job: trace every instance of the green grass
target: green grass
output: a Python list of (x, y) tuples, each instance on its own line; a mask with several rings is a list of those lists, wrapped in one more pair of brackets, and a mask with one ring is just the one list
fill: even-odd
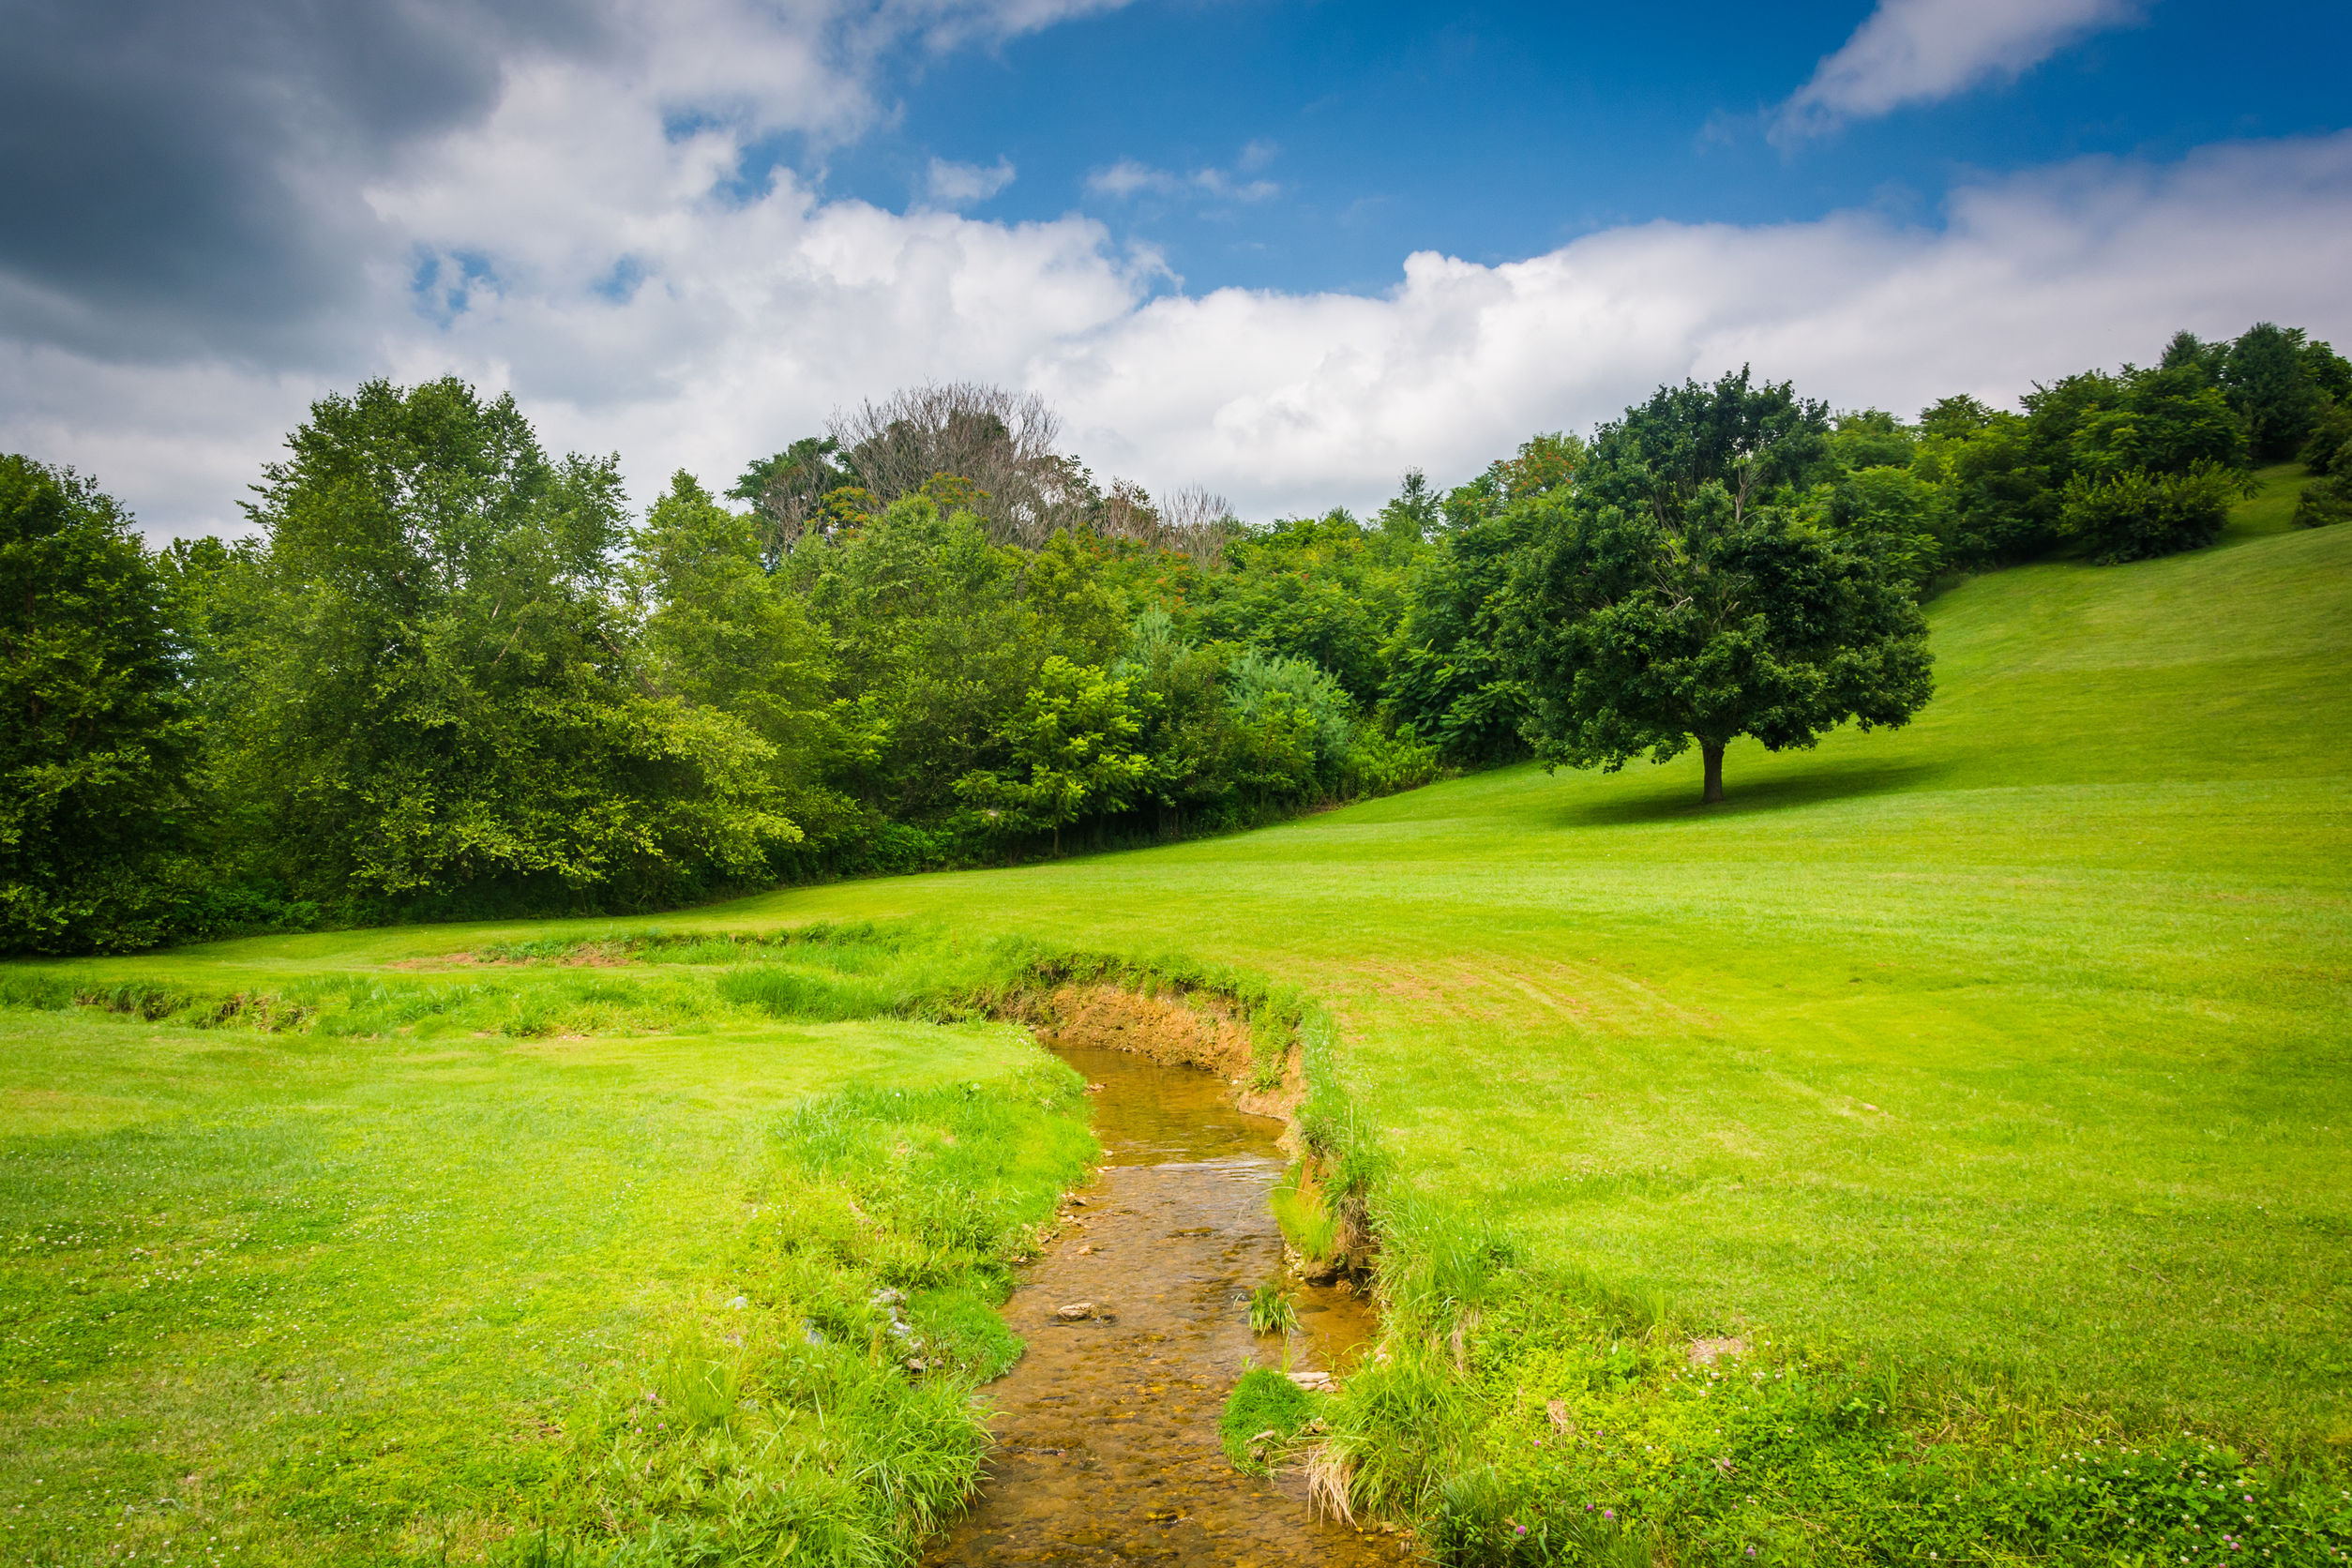
[[(1276, 975), (1321, 1001), (1341, 1026), (1334, 1067), (1385, 1155), (1380, 1199), (1399, 1266), (1474, 1236), (1476, 1259), (1422, 1273), (1456, 1313), (1485, 1269), (1685, 1332), (1760, 1332), (1825, 1365), (1896, 1370), (1907, 1409), (1969, 1415), (2005, 1409), (2034, 1430), (2210, 1436), (2340, 1463), (2352, 1430), (2352, 529), (2274, 528), (2290, 469), (2206, 552), (2119, 568), (2053, 563), (1970, 580), (1930, 605), (1940, 695), (1912, 726), (1781, 756), (1735, 746), (1724, 807), (1699, 808), (1696, 761), (1584, 776), (1507, 768), (1244, 836), (1094, 859), (779, 892), (661, 923), (711, 935), (826, 922), (1159, 957)], [(14, 971), (17, 985), (150, 983), (199, 992), (479, 984), (483, 969), (433, 970), (433, 956), (505, 942), (615, 941), (650, 924), (603, 921), (324, 934)], [(27, 1040), (52, 1042), (16, 1073), (18, 1117), (87, 1120), (89, 1138), (175, 1092), (77, 1064), (89, 1029), (18, 1017)], [(140, 1199), (92, 1186), (44, 1210), (83, 1224), (140, 1212)], [(719, 996), (720, 970), (646, 963), (633, 984), (695, 972), (730, 1018), (758, 1015), (759, 998)], [(902, 983), (855, 994), (854, 1004), (914, 1005), (929, 958), (909, 956)], [(116, 1430), (176, 1434), (186, 1419), (167, 1401)], [(517, 983), (587, 984), (604, 972), (523, 965)], [(1511, 1492), (1464, 1481), (1464, 1517)], [(213, 1035), (172, 1033), (177, 1050), (225, 1048)], [(526, 1297), (521, 1321), (568, 1321)]]
[[(145, 1025), (86, 1012), (0, 1012), (0, 1560), (373, 1561), (396, 1553), (466, 1560), (538, 1520), (586, 1530), (611, 1513), (634, 1538), (710, 1530), (720, 1480), (759, 1469), (726, 1446), (761, 1449), (809, 1485), (763, 1496), (776, 1518), (816, 1508), (858, 1541), (799, 1560), (861, 1561), (969, 1485), (980, 1441), (962, 1393), (1011, 1354), (991, 1310), (1002, 1261), (1090, 1155), (1071, 1078), (1003, 1025), (735, 1023), (722, 1032), (598, 1039), (377, 1035)], [(889, 1322), (868, 1297), (885, 1282), (911, 1291), (904, 1312), (937, 1368), (922, 1380), (870, 1354)], [(812, 1461), (799, 1378), (835, 1402), (832, 1460)], [(684, 1396), (717, 1366), (729, 1394), (715, 1412)], [(897, 1497), (839, 1480), (846, 1466), (900, 1478)], [(764, 1412), (737, 1418), (735, 1395), (764, 1397)]]
[(1254, 1367), (1244, 1372), (1229, 1394), (1219, 1420), (1219, 1440), (1231, 1465), (1246, 1473), (1266, 1474), (1269, 1465), (1317, 1415), (1323, 1401), (1293, 1381), (1284, 1371), (1269, 1367)]
[(2255, 495), (2234, 508), (2224, 537), (2224, 541), (2287, 530), (2294, 526), (2292, 520), (2301, 492), (2314, 477), (2299, 463), (2283, 463), (2258, 470), (2255, 478), (2260, 488)]

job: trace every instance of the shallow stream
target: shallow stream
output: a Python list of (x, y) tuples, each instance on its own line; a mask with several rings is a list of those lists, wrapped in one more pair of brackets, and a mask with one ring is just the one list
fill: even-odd
[[(1214, 1564), (1224, 1568), (1393, 1563), (1401, 1556), (1394, 1538), (1311, 1517), (1304, 1482), (1294, 1471), (1268, 1480), (1236, 1474), (1220, 1449), (1216, 1429), (1224, 1401), (1247, 1359), (1281, 1365), (1282, 1338), (1252, 1335), (1246, 1299), (1251, 1287), (1280, 1277), (1284, 1248), (1267, 1198), (1283, 1172), (1279, 1121), (1241, 1113), (1216, 1076), (1117, 1050), (1063, 1048), (1056, 1052), (1095, 1084), (1095, 1126), (1108, 1168), (1072, 1210), (1075, 1221), (1030, 1270), (1003, 1312), (1029, 1349), (1014, 1369), (991, 1387), (999, 1448), (988, 1467), (981, 1501), (926, 1559), (935, 1568), (977, 1568), (983, 1564)], [(1303, 1331), (1289, 1342), (1293, 1370), (1343, 1370), (1374, 1334), (1369, 1306), (1344, 1289), (1292, 1285)], [(1093, 1316), (1065, 1321), (1060, 1308), (1090, 1303)]]

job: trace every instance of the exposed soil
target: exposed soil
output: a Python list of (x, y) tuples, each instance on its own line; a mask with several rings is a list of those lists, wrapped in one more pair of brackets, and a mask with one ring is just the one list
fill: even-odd
[[(1053, 999), (1060, 1024), (1037, 1032), (1100, 1090), (1095, 1128), (1108, 1152), (1101, 1180), (1074, 1199), (1063, 1234), (1031, 1270), (1003, 1313), (1029, 1350), (991, 1390), (1000, 1448), (988, 1466), (982, 1500), (926, 1559), (935, 1568), (1007, 1564), (1124, 1565), (1146, 1561), (1187, 1568), (1396, 1562), (1404, 1554), (1397, 1538), (1313, 1518), (1296, 1470), (1267, 1480), (1235, 1474), (1220, 1449), (1215, 1429), (1224, 1400), (1247, 1360), (1281, 1365), (1282, 1339), (1252, 1335), (1245, 1297), (1253, 1286), (1280, 1277), (1284, 1250), (1266, 1196), (1281, 1174), (1280, 1122), (1239, 1110), (1227, 1079), (1247, 1072), (1247, 1029), (1239, 1029), (1239, 1068), (1229, 1073), (1232, 1020), (1199, 1008), (1072, 988)], [(1367, 1303), (1344, 1287), (1296, 1287), (1302, 1333), (1291, 1341), (1292, 1368), (1344, 1371), (1376, 1331)], [(1075, 1043), (1109, 1036), (1127, 1049)], [(1172, 1063), (1210, 1064), (1220, 1077)]]
[(1207, 993), (1166, 993), (1151, 996), (1101, 985), (1064, 985), (1024, 1004), (1020, 1014), (1043, 1044), (1057, 1050), (1121, 1051), (1140, 1055), (1158, 1064), (1199, 1068), (1217, 1075), (1235, 1090), (1238, 1108), (1260, 1117), (1286, 1118), (1298, 1105), (1303, 1090), (1295, 1046), (1286, 1049), (1281, 1081), (1270, 1092), (1252, 1088), (1255, 1066), (1250, 1024), (1220, 1000)]

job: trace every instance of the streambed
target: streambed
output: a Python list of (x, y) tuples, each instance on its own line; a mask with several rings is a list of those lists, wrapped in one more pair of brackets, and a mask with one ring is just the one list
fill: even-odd
[[(1269, 1480), (1234, 1473), (1217, 1442), (1217, 1418), (1246, 1357), (1280, 1365), (1282, 1340), (1251, 1334), (1245, 1297), (1252, 1287), (1278, 1276), (1283, 1243), (1266, 1199), (1283, 1171), (1279, 1121), (1239, 1112), (1216, 1076), (1114, 1049), (1063, 1048), (1055, 1052), (1097, 1085), (1094, 1120), (1108, 1167), (1073, 1213), (1079, 1217), (1029, 1271), (1003, 1313), (1029, 1349), (1016, 1367), (990, 1388), (1000, 1445), (986, 1470), (982, 1500), (926, 1558), (932, 1568), (980, 1568), (980, 1564), (1167, 1564), (1253, 1568), (1307, 1562), (1344, 1565), (1396, 1562), (1395, 1538), (1311, 1517), (1304, 1480), (1293, 1471)], [(1369, 1307), (1343, 1288), (1295, 1287), (1302, 1331), (1290, 1340), (1293, 1370), (1340, 1370), (1375, 1333)], [(1092, 1303), (1093, 1317), (1065, 1322), (1059, 1308)]]

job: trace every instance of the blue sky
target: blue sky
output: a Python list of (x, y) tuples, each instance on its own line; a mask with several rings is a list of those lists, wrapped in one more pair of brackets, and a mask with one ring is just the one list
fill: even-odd
[(242, 528), (235, 504), (315, 398), (376, 375), (409, 383), (450, 372), (516, 395), (552, 448), (617, 453), (641, 500), (682, 466), (716, 485), (860, 400), (924, 381), (981, 380), (1042, 393), (1063, 412), (1064, 443), (1104, 477), (1211, 488), (1252, 518), (1380, 503), (1410, 466), (1451, 483), (1539, 430), (1589, 428), (1662, 383), (1750, 365), (1841, 407), (1916, 408), (1953, 391), (2010, 401), (2037, 380), (2154, 354), (2175, 328), (2224, 336), (2271, 318), (2352, 346), (2352, 6), (2175, 0), (1857, 0), (1774, 7), (1345, 6), (1334, 0), (421, 0), (324, 8), (304, 0), (0, 0), (0, 202), (21, 220), (0, 227), (0, 447), (81, 467), (127, 501), (155, 535)]
[[(1018, 172), (1002, 193), (967, 210), (1004, 219), (1038, 220), (1077, 209), (1162, 248), (1186, 288), (1380, 289), (1392, 284), (1403, 255), (1427, 248), (1487, 263), (1528, 257), (1595, 230), (1651, 219), (1771, 223), (1865, 205), (1928, 221), (1952, 181), (2096, 153), (2166, 159), (2209, 142), (2336, 130), (2352, 118), (2352, 7), (2161, 0), (2142, 21), (2095, 32), (2023, 73), (1784, 149), (1766, 141), (1767, 115), (1851, 36), (1872, 8), (1847, 3), (1632, 7), (1371, 5), (1258, 0), (1150, 0), (989, 47), (901, 66), (895, 123), (829, 155), (794, 148), (833, 190), (897, 207), (922, 197), (931, 158)], [(1123, 160), (1181, 174), (1210, 169), (1277, 189), (1253, 201), (1201, 191), (1119, 198), (1087, 188), (1087, 178)]]

